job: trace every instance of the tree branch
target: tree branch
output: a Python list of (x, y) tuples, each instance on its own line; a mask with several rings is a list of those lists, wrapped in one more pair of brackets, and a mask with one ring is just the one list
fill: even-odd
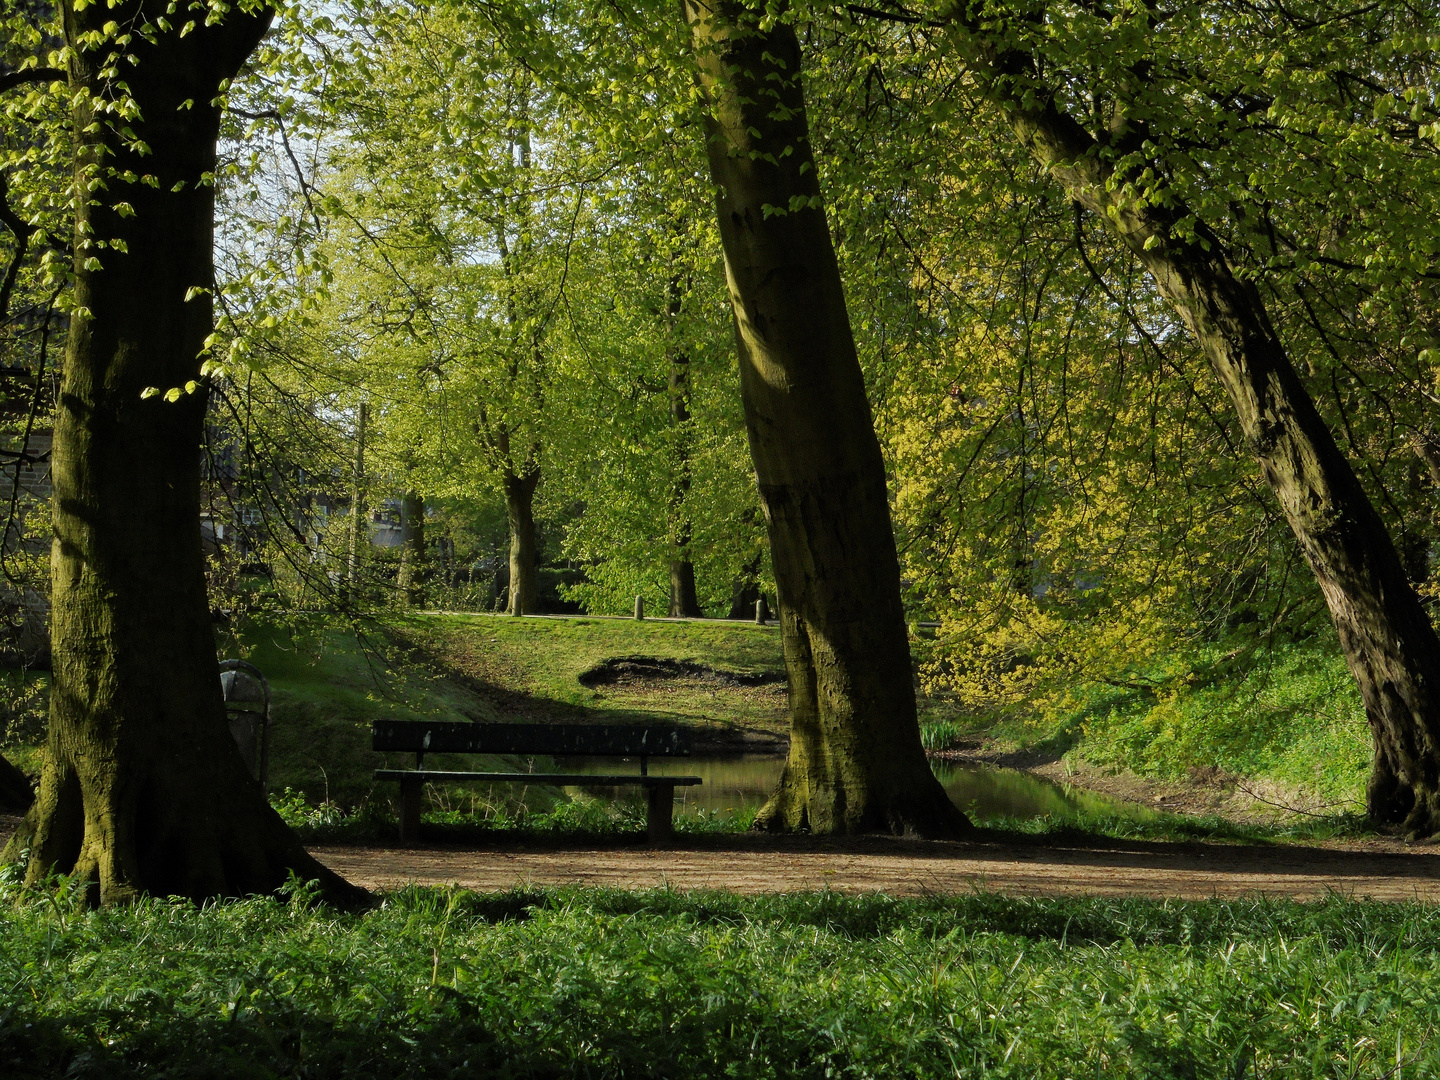
[(5, 92), (22, 85), (63, 81), (68, 81), (68, 73), (62, 69), (47, 67), (35, 67), (0, 75), (0, 92)]

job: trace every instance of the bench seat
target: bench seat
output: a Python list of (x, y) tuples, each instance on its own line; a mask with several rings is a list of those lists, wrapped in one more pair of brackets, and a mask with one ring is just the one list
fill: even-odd
[[(413, 769), (376, 769), (374, 779), (401, 783), (400, 839), (407, 843), (417, 840), (424, 783), (469, 782), (536, 783), (560, 786), (599, 787), (634, 786), (645, 789), (647, 797), (647, 836), (659, 840), (673, 835), (674, 788), (702, 784), (702, 777), (648, 775), (647, 764), (650, 756), (689, 756), (690, 748), (689, 732), (671, 726), (498, 724), (449, 722), (375, 721), (371, 746), (378, 751), (416, 751), (416, 763)], [(640, 772), (620, 774), (544, 773), (424, 769), (425, 753), (574, 756), (640, 757)]]

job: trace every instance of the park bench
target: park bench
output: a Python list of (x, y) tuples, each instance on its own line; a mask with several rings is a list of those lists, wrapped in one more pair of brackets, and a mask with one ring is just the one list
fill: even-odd
[[(400, 782), (400, 835), (402, 842), (413, 842), (418, 836), (422, 790), (426, 782), (512, 782), (594, 787), (637, 786), (645, 789), (647, 796), (647, 834), (652, 840), (672, 836), (674, 788), (702, 783), (701, 777), (648, 775), (648, 758), (691, 755), (690, 733), (672, 726), (606, 725), (562, 725), (381, 720), (372, 725), (372, 748), (377, 751), (416, 753), (414, 769), (376, 769), (375, 780)], [(509, 755), (639, 757), (639, 773), (596, 775), (568, 773), (489, 772), (425, 769), (424, 760), (426, 753)]]

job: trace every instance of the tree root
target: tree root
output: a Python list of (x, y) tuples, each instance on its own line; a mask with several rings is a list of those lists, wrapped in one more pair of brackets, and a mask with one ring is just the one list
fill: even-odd
[(972, 832), (974, 827), (964, 813), (953, 804), (926, 767), (928, 783), (918, 782), (910, 789), (885, 791), (807, 784), (803, 775), (788, 762), (775, 792), (756, 815), (753, 827), (756, 831), (779, 832), (808, 832), (846, 835), (861, 834), (886, 834), (936, 840), (958, 839)]
[(139, 798), (117, 798), (114, 785), (87, 790), (76, 771), (47, 762), (38, 797), (0, 857), (0, 863), (27, 859), (26, 885), (38, 885), (57, 873), (87, 881), (91, 903), (101, 905), (131, 902), (143, 895), (184, 897), (196, 901), (283, 893), (296, 881), (312, 883), (315, 897), (346, 911), (369, 906), (373, 900), (367, 890), (351, 884), (312, 857), (255, 786), (246, 780), (226, 785), (223, 769), (203, 770), (211, 782), (135, 785), (149, 790)]

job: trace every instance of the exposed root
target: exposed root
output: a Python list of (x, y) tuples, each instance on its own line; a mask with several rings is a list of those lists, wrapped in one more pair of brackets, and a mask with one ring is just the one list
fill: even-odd
[(788, 763), (774, 794), (758, 812), (753, 826), (757, 831), (780, 832), (810, 832), (845, 835), (868, 834), (911, 835), (934, 840), (958, 839), (973, 831), (973, 824), (950, 800), (937, 781), (917, 783), (912, 790), (881, 793), (871, 790), (861, 793), (833, 787), (814, 787), (803, 783)]
[(372, 903), (368, 891), (352, 885), (313, 858), (254, 786), (182, 785), (178, 788), (152, 786), (147, 797), (117, 801), (109, 790), (86, 793), (75, 771), (47, 765), (39, 796), (0, 857), (6, 863), (28, 857), (25, 881), (36, 886), (56, 873), (87, 881), (92, 904), (129, 903), (143, 895), (184, 897), (196, 901), (282, 893), (294, 879), (314, 883), (319, 898), (341, 909), (356, 909)]

